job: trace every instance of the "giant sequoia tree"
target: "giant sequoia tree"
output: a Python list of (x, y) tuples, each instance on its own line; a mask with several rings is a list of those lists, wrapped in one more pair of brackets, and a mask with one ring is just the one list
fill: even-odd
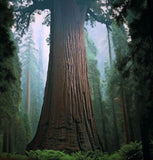
[(34, 11), (38, 9), (40, 10), (49, 9), (51, 12), (51, 19), (50, 23), (51, 29), (50, 53), (48, 71), (43, 107), (36, 135), (32, 141), (27, 147), (28, 150), (33, 149), (46, 149), (65, 150), (68, 152), (82, 150), (93, 150), (101, 147), (98, 136), (93, 112), (88, 80), (87, 71), (86, 52), (84, 38), (84, 23), (85, 19), (95, 19), (103, 23), (107, 23), (106, 16), (101, 7), (103, 5), (101, 1), (87, 0), (34, 0), (32, 1), (27, 1), (29, 4), (15, 8), (17, 19), (17, 27), (23, 34), (30, 21), (30, 18)]

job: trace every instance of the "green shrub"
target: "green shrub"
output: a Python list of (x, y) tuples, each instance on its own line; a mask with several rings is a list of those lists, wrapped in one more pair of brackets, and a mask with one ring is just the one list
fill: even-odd
[(82, 152), (80, 151), (75, 153), (69, 154), (64, 153), (64, 152), (52, 150), (38, 150), (34, 151), (26, 152), (26, 156), (14, 154), (3, 154), (2, 158), (3, 157), (10, 157), (19, 160), (57, 160), (142, 160), (142, 148), (141, 143), (134, 142), (130, 142), (132, 143), (123, 146), (119, 151), (114, 153), (114, 154), (109, 155), (108, 153), (104, 153), (98, 150), (94, 151)]
[(26, 155), (30, 158), (36, 160), (61, 160), (62, 158), (62, 157), (66, 156), (64, 152), (57, 151), (51, 150), (41, 150), (43, 151), (39, 150), (33, 151), (31, 150), (30, 152), (26, 152)]
[(78, 151), (80, 152), (72, 153), (71, 156), (72, 156), (74, 160), (84, 160), (86, 156), (84, 152)]
[(121, 157), (117, 151), (116, 153), (115, 153), (111, 155), (109, 155), (108, 160), (122, 160)]
[(79, 151), (80, 152), (73, 153), (70, 155), (63, 152), (51, 150), (46, 150), (40, 151), (42, 150), (38, 150), (34, 151), (26, 152), (26, 154), (29, 159), (38, 160), (104, 160), (102, 159), (102, 155), (103, 155), (101, 151), (90, 151), (86, 153), (87, 152), (83, 152)]
[(142, 156), (143, 158), (142, 154), (143, 156), (142, 150), (142, 146), (140, 142), (139, 143), (137, 142), (132, 142), (129, 144), (125, 145), (122, 147), (121, 148), (119, 151), (119, 155), (121, 156), (121, 160), (141, 160), (143, 159)]
[(101, 151), (97, 150), (94, 151), (90, 151), (86, 153), (86, 158), (85, 156), (86, 160), (92, 160), (90, 159), (97, 160), (103, 160), (102, 157), (103, 157), (103, 153)]

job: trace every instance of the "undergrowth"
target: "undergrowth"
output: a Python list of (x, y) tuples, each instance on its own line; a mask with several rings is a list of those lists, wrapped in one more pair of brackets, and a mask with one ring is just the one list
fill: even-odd
[(64, 152), (52, 150), (42, 150), (44, 151), (39, 150), (26, 152), (26, 154), (25, 156), (13, 154), (4, 154), (0, 156), (3, 157), (9, 157), (13, 158), (17, 160), (142, 160), (142, 148), (141, 143), (132, 142), (131, 144), (125, 145), (118, 151), (113, 154), (109, 155), (108, 153), (104, 153), (98, 150), (94, 151), (82, 152), (80, 151), (75, 153), (69, 154), (64, 153)]

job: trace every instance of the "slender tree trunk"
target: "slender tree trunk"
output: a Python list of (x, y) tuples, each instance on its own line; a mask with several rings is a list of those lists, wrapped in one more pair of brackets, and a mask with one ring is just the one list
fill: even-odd
[(114, 138), (114, 144), (115, 150), (118, 150), (120, 147), (119, 134), (118, 129), (116, 116), (114, 103), (113, 96), (111, 97), (112, 105), (113, 119), (113, 124)]
[(7, 121), (4, 127), (6, 128), (4, 128), (3, 141), (3, 152), (11, 153), (13, 150), (12, 136), (11, 132), (12, 134), (11, 129), (11, 122), (8, 122), (7, 124)]
[(27, 114), (29, 114), (30, 110), (30, 69), (28, 70), (27, 79)]
[(44, 102), (39, 123), (38, 129), (36, 135), (31, 143), (27, 147), (28, 150), (33, 149), (45, 149), (64, 150), (67, 152), (72, 152), (80, 150), (92, 150), (96, 149), (100, 147), (99, 139), (95, 122), (92, 106), (87, 73), (87, 66), (85, 46), (84, 35), (84, 23), (86, 11), (86, 8), (81, 8), (81, 10), (75, 0), (54, 0), (52, 15), (51, 53), (50, 52), (49, 65), (46, 86), (45, 91)]
[(8, 131), (8, 127), (7, 122), (5, 126), (4, 125), (5, 129), (4, 127), (3, 140), (3, 152), (9, 152), (9, 140)]
[(128, 126), (127, 117), (126, 105), (124, 91), (123, 92), (123, 88), (121, 85), (121, 98), (123, 111), (124, 123), (125, 129), (126, 139), (126, 143), (129, 144), (130, 140), (129, 130)]
[[(119, 134), (118, 129), (116, 115), (115, 110), (114, 99), (112, 93), (111, 95), (112, 108), (113, 116), (113, 123), (114, 127), (113, 125), (114, 129), (114, 145), (116, 150), (120, 148)], [(111, 46), (110, 37), (110, 33), (108, 27), (106, 27), (107, 29), (107, 34), (108, 44), (109, 54), (110, 66), (112, 66), (112, 59)]]
[(106, 27), (107, 29), (107, 37), (108, 41), (109, 53), (110, 67), (112, 64), (112, 59), (111, 48), (110, 35), (108, 27)]
[(126, 109), (127, 107), (127, 116), (129, 124), (129, 128), (130, 140), (132, 141), (136, 141), (134, 134), (134, 129), (132, 123), (133, 123), (132, 120), (130, 111), (130, 107), (132, 107), (131, 101), (133, 100), (131, 98), (127, 100), (128, 102)]
[[(115, 134), (114, 139), (114, 145), (116, 150), (118, 150), (120, 147), (119, 135), (117, 123), (116, 115), (115, 110), (114, 99), (112, 93), (110, 99), (111, 97), (112, 106), (113, 118), (114, 136)], [(108, 44), (109, 54), (110, 66), (112, 66), (112, 59), (111, 46), (110, 37), (110, 33), (108, 27), (106, 27), (107, 29), (107, 34)]]
[(9, 149), (8, 147), (9, 151), (8, 149), (9, 153), (11, 153), (13, 152), (13, 144), (12, 131), (12, 125), (10, 121), (8, 131), (9, 145)]
[(104, 148), (103, 150), (106, 152), (108, 152), (108, 144), (106, 132), (106, 126), (104, 114), (104, 105), (102, 103), (102, 98), (100, 97), (102, 97), (100, 89), (100, 85), (98, 83), (98, 92), (99, 96), (100, 108), (101, 115), (102, 119), (101, 117), (102, 123), (101, 122), (102, 126), (102, 130), (103, 134), (104, 146), (103, 144)]
[(104, 113), (102, 103), (101, 103), (100, 107), (102, 119), (102, 130), (103, 134), (104, 138), (103, 136), (104, 142), (104, 151), (107, 152), (108, 152), (108, 144), (106, 132), (106, 127), (104, 117)]

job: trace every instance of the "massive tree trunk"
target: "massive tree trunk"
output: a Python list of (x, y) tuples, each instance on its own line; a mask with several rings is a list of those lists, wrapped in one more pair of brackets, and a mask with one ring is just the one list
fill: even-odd
[(51, 51), (49, 61), (49, 65), (46, 85), (45, 92), (44, 101), (40, 119), (39, 124), (36, 135), (32, 141), (27, 147), (28, 150), (43, 149), (65, 150), (67, 152), (74, 152), (80, 150), (92, 150), (96, 149), (100, 147), (98, 135), (94, 117), (93, 112), (91, 99), (88, 80), (87, 73), (87, 66), (85, 46), (84, 33), (84, 23), (86, 11), (86, 7), (79, 7), (75, 0), (55, 0), (53, 6), (52, 13), (51, 20), (52, 18), (51, 37)]

